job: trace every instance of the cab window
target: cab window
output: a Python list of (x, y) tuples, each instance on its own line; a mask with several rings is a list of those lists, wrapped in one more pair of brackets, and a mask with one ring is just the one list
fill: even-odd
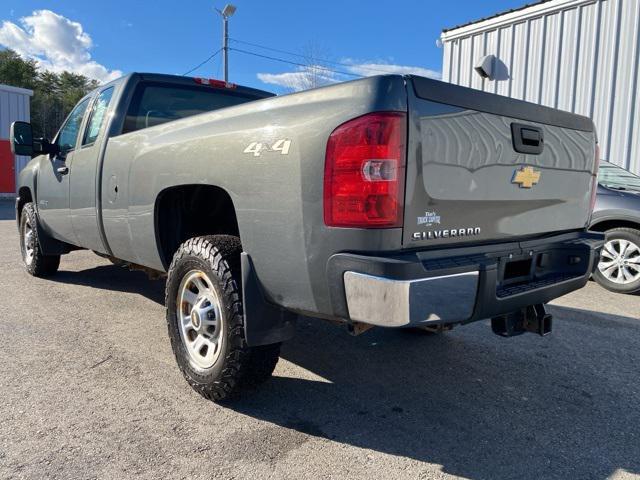
[(149, 82), (145, 82), (138, 85), (135, 91), (126, 116), (123, 133), (131, 132), (194, 115), (240, 104), (255, 100), (260, 97), (229, 90), (198, 86), (171, 85)]
[(96, 140), (103, 124), (105, 120), (109, 105), (114, 91), (113, 87), (103, 90), (98, 96), (92, 107), (88, 124), (85, 130), (82, 145), (88, 145), (93, 144)]
[(75, 148), (79, 131), (84, 114), (90, 101), (90, 97), (87, 97), (78, 104), (72, 111), (58, 134), (57, 144), (62, 154), (66, 153)]

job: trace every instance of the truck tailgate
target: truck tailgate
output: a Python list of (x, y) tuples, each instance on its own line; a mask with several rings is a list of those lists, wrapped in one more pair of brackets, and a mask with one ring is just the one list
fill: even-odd
[(593, 123), (587, 118), (508, 98), (418, 77), (407, 77), (409, 121), (403, 246), (407, 248), (505, 239), (584, 228), (589, 220), (594, 177), (596, 140)]

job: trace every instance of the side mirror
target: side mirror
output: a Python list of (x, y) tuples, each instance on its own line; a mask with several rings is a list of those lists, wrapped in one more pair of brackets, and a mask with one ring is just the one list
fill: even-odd
[(56, 154), (60, 151), (56, 144), (51, 144), (48, 139), (42, 138), (33, 139), (32, 124), (25, 122), (17, 121), (12, 123), (10, 130), (10, 140), (11, 150), (14, 155), (21, 155), (33, 157), (42, 154)]
[(57, 154), (61, 152), (57, 144), (50, 143), (48, 139), (44, 138), (36, 138), (33, 142), (34, 155), (45, 154)]
[(16, 121), (11, 124), (10, 131), (10, 140), (11, 150), (14, 155), (34, 156), (34, 149), (32, 127), (30, 123), (20, 121)]

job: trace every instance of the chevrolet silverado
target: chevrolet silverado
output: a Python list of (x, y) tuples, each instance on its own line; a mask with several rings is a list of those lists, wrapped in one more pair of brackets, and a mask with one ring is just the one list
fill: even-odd
[(15, 122), (11, 136), (14, 153), (34, 157), (20, 175), (16, 206), (23, 261), (30, 275), (46, 277), (57, 272), (61, 255), (86, 248), (117, 263), (166, 277), (166, 315), (169, 337), (179, 367), (190, 385), (207, 399), (222, 400), (248, 384), (266, 380), (275, 369), (281, 342), (293, 337), (298, 314), (340, 322), (355, 335), (371, 327), (415, 327), (437, 331), (488, 318), (495, 333), (506, 337), (532, 331), (545, 336), (551, 329), (551, 319), (543, 304), (586, 284), (596, 263), (604, 235), (587, 231), (596, 194), (597, 144), (593, 122), (585, 117), (416, 76), (387, 75), (367, 78), (283, 96), (213, 80), (136, 72), (100, 87), (79, 101), (53, 140), (34, 139), (29, 123)]

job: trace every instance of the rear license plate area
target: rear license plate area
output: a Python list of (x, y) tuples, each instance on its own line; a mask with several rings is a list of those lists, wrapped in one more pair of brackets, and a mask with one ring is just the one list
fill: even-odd
[(514, 259), (509, 259), (502, 262), (502, 266), (500, 274), (500, 285), (511, 285), (519, 283), (525, 283), (531, 281), (533, 277), (533, 270), (532, 272), (533, 261), (533, 257), (524, 257), (526, 258)]
[(498, 279), (496, 287), (496, 294), (500, 298), (555, 284), (573, 278), (584, 276), (589, 266), (589, 259), (590, 251), (587, 247), (581, 246), (568, 247), (558, 246), (539, 251), (532, 251), (517, 255), (513, 254), (501, 257), (498, 261)]

